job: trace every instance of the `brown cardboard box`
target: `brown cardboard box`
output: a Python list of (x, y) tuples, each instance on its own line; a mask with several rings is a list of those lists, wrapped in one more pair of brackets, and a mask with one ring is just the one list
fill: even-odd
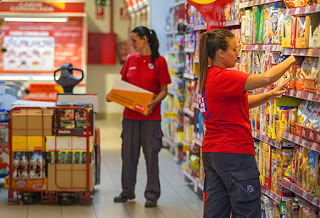
[[(24, 190), (32, 191), (47, 190), (47, 179), (45, 178), (43, 179), (13, 179), (12, 184), (12, 189), (15, 190), (25, 191)], [(8, 175), (5, 179), (5, 189), (9, 189), (10, 187), (10, 179)]]
[[(86, 164), (48, 164), (48, 190), (51, 191), (86, 191), (87, 179), (87, 171)], [(89, 188), (91, 192), (94, 186), (95, 176), (95, 170), (94, 163), (91, 163), (89, 167)]]
[[(52, 136), (47, 136), (46, 139), (46, 151), (87, 151), (87, 137), (79, 136), (56, 136), (58, 137)], [(91, 152), (93, 148), (93, 137), (89, 135), (89, 151)]]
[(53, 110), (51, 109), (33, 109), (29, 108), (31, 109), (13, 109), (12, 112), (12, 136), (48, 136), (52, 135), (52, 128)]
[(297, 16), (296, 19), (296, 32), (295, 47), (298, 48), (307, 48), (309, 47), (309, 43), (310, 25), (310, 16)]

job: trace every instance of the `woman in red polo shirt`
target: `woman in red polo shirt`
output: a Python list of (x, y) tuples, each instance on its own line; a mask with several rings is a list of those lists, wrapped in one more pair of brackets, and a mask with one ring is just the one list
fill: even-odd
[[(259, 172), (255, 160), (254, 146), (249, 118), (249, 108), (255, 107), (265, 102), (271, 98), (282, 94), (286, 91), (283, 89), (290, 79), (284, 81), (270, 92), (259, 95), (251, 96), (247, 96), (247, 91), (266, 86), (276, 82), (289, 68), (292, 64), (296, 62), (296, 58), (292, 56), (262, 74), (250, 74), (239, 71), (227, 69), (232, 68), (236, 65), (238, 53), (237, 44), (234, 36), (229, 30), (215, 30), (210, 33), (204, 33), (201, 38), (200, 43), (200, 55), (199, 108), (205, 119), (206, 130), (202, 146), (204, 171), (206, 176), (205, 183), (205, 188), (208, 195), (205, 204), (204, 217), (230, 217), (231, 212), (233, 217), (251, 217), (249, 218), (261, 217), (260, 195), (261, 193), (259, 177)], [(211, 64), (208, 68), (209, 60)]]
[(122, 139), (122, 192), (114, 198), (114, 202), (123, 202), (136, 197), (134, 192), (136, 181), (137, 167), (140, 154), (140, 147), (142, 147), (146, 162), (147, 168), (147, 183), (145, 191), (145, 196), (146, 200), (145, 207), (156, 207), (160, 194), (160, 187), (158, 161), (158, 154), (162, 146), (162, 140), (163, 134), (161, 130), (160, 102), (167, 96), (167, 86), (171, 81), (166, 61), (158, 52), (159, 44), (155, 31), (142, 26), (133, 29), (130, 34), (133, 46), (137, 53), (129, 56), (126, 61), (121, 71), (122, 80), (152, 92), (156, 94), (156, 96), (149, 105), (149, 108), (146, 116), (125, 107), (123, 114), (122, 126), (123, 130), (121, 135)]

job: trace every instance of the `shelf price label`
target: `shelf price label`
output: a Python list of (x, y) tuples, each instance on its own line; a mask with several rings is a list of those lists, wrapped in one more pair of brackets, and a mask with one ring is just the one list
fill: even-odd
[(293, 184), (290, 185), (290, 190), (294, 192), (295, 188), (295, 185)]
[(313, 197), (312, 202), (312, 204), (317, 205), (318, 203), (318, 199), (315, 197)]
[(320, 11), (320, 4), (317, 4), (316, 7), (316, 12)]
[(295, 13), (296, 15), (300, 13), (300, 8), (299, 7), (295, 9)]
[(310, 11), (310, 6), (307, 6), (305, 10), (305, 12), (307, 15)]
[(288, 139), (290, 141), (294, 140), (293, 139), (293, 135), (291, 134), (289, 134)]
[(305, 199), (307, 199), (307, 192), (305, 191), (303, 191), (302, 197)]

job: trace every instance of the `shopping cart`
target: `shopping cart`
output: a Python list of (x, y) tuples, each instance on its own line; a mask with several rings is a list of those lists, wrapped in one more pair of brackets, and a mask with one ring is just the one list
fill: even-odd
[[(100, 154), (96, 157), (95, 151), (100, 151), (100, 149), (94, 149), (94, 135), (97, 131), (93, 126), (92, 118), (90, 115), (93, 111), (81, 106), (57, 106), (55, 107), (13, 107), (10, 113), (10, 129), (9, 134), (10, 170), (9, 175), (5, 181), (5, 186), (8, 190), (8, 201), (13, 202), (17, 201), (21, 198), (22, 203), (32, 203), (40, 200), (43, 203), (56, 203), (71, 204), (73, 199), (79, 199), (81, 203), (90, 202), (94, 193), (94, 185), (97, 183), (96, 178), (96, 161), (100, 161)], [(100, 144), (99, 139), (95, 138), (95, 143)]]

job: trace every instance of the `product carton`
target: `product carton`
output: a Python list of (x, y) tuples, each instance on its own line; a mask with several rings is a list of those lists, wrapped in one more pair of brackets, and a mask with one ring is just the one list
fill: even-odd
[[(53, 136), (49, 136), (47, 137), (46, 138), (46, 151), (50, 152), (51, 151), (87, 151), (87, 137), (73, 136), (56, 136), (58, 137)], [(92, 152), (93, 146), (93, 138), (91, 135), (89, 138), (89, 151)]]
[(296, 19), (296, 34), (295, 47), (298, 48), (307, 48), (309, 47), (309, 43), (310, 25), (310, 16), (297, 16)]
[(12, 150), (15, 151), (44, 151), (45, 149), (45, 137), (39, 136), (12, 136)]
[(297, 19), (299, 19), (295, 16), (291, 16), (291, 31), (290, 46), (291, 48), (295, 48), (296, 47), (296, 43), (297, 29)]
[(12, 109), (11, 117), (12, 119), (12, 136), (48, 136), (52, 135), (52, 128), (53, 110), (51, 109), (33, 109), (29, 108), (27, 109)]
[[(13, 190), (26, 191), (46, 191), (48, 186), (48, 182), (46, 178), (42, 179), (14, 179), (13, 178), (11, 187)], [(10, 179), (8, 175), (5, 179), (5, 189), (9, 189), (10, 187)]]
[(148, 105), (152, 100), (155, 96), (155, 94), (151, 92), (138, 87), (124, 81), (120, 80), (116, 80), (114, 84), (112, 89), (109, 94), (107, 100), (112, 101), (128, 108), (135, 111), (139, 112), (143, 114), (146, 114), (148, 110)]
[(276, 191), (277, 181), (278, 181), (277, 174), (277, 149), (272, 147), (271, 150), (271, 154), (272, 152), (271, 157), (271, 189), (272, 191)]
[(287, 15), (285, 16), (284, 16), (283, 20), (282, 35), (281, 33), (282, 37), (282, 47), (290, 47), (291, 37), (292, 30), (291, 32), (292, 27), (291, 24), (292, 26), (291, 16)]
[(320, 46), (320, 16), (319, 14), (315, 14), (310, 16), (310, 32), (309, 37), (310, 35), (309, 42), (309, 47), (312, 48), (319, 48)]
[[(51, 191), (86, 191), (87, 181), (87, 164), (48, 164), (48, 190)], [(89, 190), (92, 191), (94, 186), (95, 176), (95, 170), (94, 163), (89, 164)]]
[[(71, 106), (70, 109), (56, 109), (56, 114), (55, 112), (54, 118), (56, 121), (56, 127), (57, 135), (60, 136), (86, 136), (87, 134), (87, 116), (88, 116), (89, 122), (89, 133), (90, 137), (93, 133), (94, 120), (93, 105), (90, 103), (69, 103), (63, 102), (65, 103), (57, 103), (57, 106), (63, 106), (67, 107)], [(86, 109), (84, 109), (72, 109), (72, 107), (82, 107)], [(88, 111), (88, 115), (86, 113), (86, 110)]]

